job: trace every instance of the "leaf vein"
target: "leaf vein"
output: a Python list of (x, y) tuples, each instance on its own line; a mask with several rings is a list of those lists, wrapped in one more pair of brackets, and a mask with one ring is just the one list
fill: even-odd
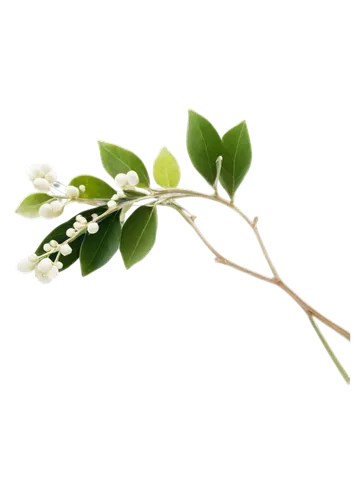
[(214, 177), (216, 173), (214, 168), (213, 170), (214, 165), (212, 164), (211, 164), (208, 150), (204, 135), (203, 134), (199, 123), (196, 123), (203, 141), (204, 145), (205, 152), (207, 157), (209, 167), (214, 175)]
[(131, 169), (127, 163), (121, 158), (119, 157), (112, 151), (106, 147), (102, 145), (103, 149), (109, 154), (115, 158), (117, 160), (123, 164), (128, 170), (129, 171)]
[(236, 157), (238, 152), (238, 148), (240, 143), (244, 128), (244, 123), (243, 125), (240, 132), (240, 133), (236, 146), (235, 153), (233, 159), (232, 181), (232, 189), (233, 193), (235, 189), (235, 181), (236, 161)]

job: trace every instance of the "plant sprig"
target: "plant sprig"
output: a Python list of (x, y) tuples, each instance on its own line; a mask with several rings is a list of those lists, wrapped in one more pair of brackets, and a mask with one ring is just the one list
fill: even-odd
[[(179, 188), (180, 168), (175, 158), (167, 148), (162, 148), (154, 162), (153, 169), (154, 178), (159, 187), (151, 188), (149, 174), (142, 160), (132, 152), (118, 146), (103, 142), (98, 142), (103, 166), (115, 181), (116, 189), (97, 177), (86, 175), (80, 175), (72, 179), (68, 185), (59, 182), (56, 174), (49, 165), (36, 165), (30, 168), (28, 175), (34, 186), (39, 192), (31, 194), (24, 199), (17, 209), (17, 213), (29, 218), (39, 217), (52, 218), (60, 216), (68, 204), (75, 202), (92, 206), (90, 210), (83, 211), (57, 227), (46, 236), (33, 254), (19, 262), (18, 269), (23, 272), (35, 271), (36, 277), (43, 283), (49, 283), (60, 273), (79, 260), (83, 277), (104, 266), (119, 249), (127, 269), (138, 263), (148, 255), (155, 243), (158, 221), (157, 207), (166, 207), (175, 210), (192, 228), (214, 256), (216, 262), (277, 286), (287, 293), (304, 311), (328, 353), (346, 382), (351, 382), (348, 375), (334, 354), (318, 327), (315, 320), (319, 320), (350, 341), (350, 333), (324, 316), (309, 305), (284, 283), (270, 257), (258, 229), (258, 218), (250, 219), (234, 202), (236, 192), (250, 168), (252, 156), (251, 142), (245, 120), (230, 130), (221, 138), (209, 120), (190, 110), (187, 134), (187, 148), (192, 164), (214, 191), (210, 194)], [(192, 197), (219, 203), (232, 210), (246, 221), (253, 231), (272, 275), (265, 275), (244, 267), (228, 259), (217, 251), (201, 232), (195, 221), (196, 217), (177, 201)], [(219, 183), (228, 194), (228, 200), (219, 194)], [(131, 207), (135, 209), (128, 218), (127, 213)]]

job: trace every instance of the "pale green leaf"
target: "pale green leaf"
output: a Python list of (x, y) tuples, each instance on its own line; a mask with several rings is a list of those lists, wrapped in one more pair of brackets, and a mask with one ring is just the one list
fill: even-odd
[(109, 199), (117, 192), (112, 187), (102, 180), (96, 177), (89, 175), (81, 175), (74, 178), (70, 181), (70, 185), (72, 185), (78, 188), (82, 185), (85, 186), (85, 191), (80, 191), (80, 198), (87, 199)]
[(231, 199), (233, 199), (236, 191), (247, 173), (251, 164), (252, 154), (251, 144), (246, 122), (244, 121), (227, 132), (223, 137), (223, 159), (220, 180), (222, 185), (229, 195)]
[(205, 118), (191, 110), (189, 110), (189, 117), (187, 133), (187, 149), (192, 163), (197, 170), (206, 180), (213, 187), (217, 178), (217, 167), (216, 160), (222, 153), (222, 142), (219, 135), (211, 123)]
[(99, 230), (97, 233), (93, 234), (86, 233), (80, 251), (80, 262), (82, 275), (85, 276), (95, 271), (106, 264), (118, 250), (121, 234), (120, 211), (116, 211), (99, 222)]
[(16, 214), (17, 213), (27, 218), (35, 218), (39, 216), (39, 209), (44, 203), (48, 203), (55, 199), (47, 194), (43, 193), (34, 193), (27, 196), (20, 204), (16, 210)]
[(122, 173), (126, 174), (129, 171), (133, 170), (138, 174), (139, 180), (138, 187), (148, 187), (150, 183), (148, 172), (141, 159), (132, 152), (118, 146), (104, 142), (98, 141), (102, 163), (106, 171), (114, 178), (115, 178), (117, 174)]
[(157, 227), (157, 211), (155, 207), (142, 206), (136, 210), (126, 221), (122, 229), (122, 235), (120, 245), (120, 249), (126, 268), (128, 269), (141, 260), (149, 253), (155, 242)]
[(177, 187), (180, 181), (180, 168), (178, 163), (174, 156), (170, 152), (166, 147), (163, 147), (154, 162), (153, 170), (154, 178), (158, 185), (165, 188), (173, 188)]

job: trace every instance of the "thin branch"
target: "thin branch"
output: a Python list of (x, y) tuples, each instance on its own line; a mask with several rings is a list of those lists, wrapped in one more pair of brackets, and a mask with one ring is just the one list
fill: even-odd
[(186, 221), (194, 230), (200, 238), (210, 251), (214, 254), (216, 258), (216, 262), (232, 267), (242, 272), (250, 275), (259, 279), (272, 283), (272, 278), (260, 274), (238, 265), (221, 255), (209, 242), (201, 232), (194, 221), (192, 216), (188, 215), (180, 205), (176, 203), (170, 203), (166, 205), (176, 210)]
[(241, 216), (250, 226), (253, 230), (256, 237), (258, 241), (263, 254), (273, 274), (277, 278), (279, 278), (279, 275), (270, 257), (261, 237), (257, 225), (258, 221), (258, 217), (255, 217), (252, 221), (240, 210), (232, 203), (228, 204), (226, 200), (222, 198), (217, 196), (217, 201), (227, 206), (233, 210)]
[(109, 201), (109, 199), (91, 198), (83, 198), (79, 197), (75, 198), (70, 198), (69, 200), (68, 196), (64, 196), (55, 194), (53, 195), (54, 199), (68, 200), (69, 203), (73, 203), (76, 202), (81, 204), (85, 204), (91, 206), (101, 206), (105, 204)]
[(280, 276), (279, 275), (268, 253), (266, 248), (260, 235), (256, 223), (257, 225), (257, 219), (256, 222), (252, 227), (254, 232), (256, 236), (262, 251), (271, 270), (274, 276), (278, 278)]
[(308, 317), (320, 340), (339, 371), (344, 379), (347, 383), (348, 384), (350, 384), (350, 378), (349, 376), (335, 355), (332, 350), (325, 338), (319, 329), (317, 325), (312, 316), (312, 315), (308, 314)]
[[(168, 201), (175, 198), (197, 197), (214, 201), (224, 205), (238, 213), (250, 226), (253, 229), (262, 251), (273, 274), (273, 278), (270, 278), (269, 281), (277, 285), (292, 297), (306, 312), (311, 314), (318, 319), (348, 340), (350, 340), (350, 333), (324, 316), (304, 301), (286, 285), (282, 281), (269, 255), (257, 228), (258, 217), (254, 217), (253, 221), (232, 203), (219, 196), (213, 195), (207, 195), (196, 191), (176, 189), (166, 189), (154, 192), (157, 195), (167, 195), (166, 200)], [(238, 266), (232, 262), (226, 260), (225, 264), (242, 271), (241, 266)], [(257, 277), (255, 272), (251, 271), (249, 272), (256, 277)], [(221, 262), (219, 258), (218, 262)]]
[(278, 286), (294, 299), (304, 310), (307, 314), (315, 317), (332, 329), (344, 337), (350, 342), (350, 333), (321, 314), (316, 310), (304, 301), (292, 290), (284, 283), (280, 280), (276, 282), (277, 287)]

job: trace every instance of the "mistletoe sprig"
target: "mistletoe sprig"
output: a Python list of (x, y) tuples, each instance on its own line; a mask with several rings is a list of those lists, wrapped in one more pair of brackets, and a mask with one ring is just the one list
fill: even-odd
[[(187, 148), (192, 164), (214, 191), (208, 194), (179, 188), (180, 168), (175, 158), (166, 148), (162, 149), (154, 162), (153, 175), (158, 187), (151, 187), (148, 172), (142, 160), (131, 151), (109, 143), (99, 142), (100, 156), (105, 169), (115, 181), (116, 190), (101, 179), (88, 175), (81, 175), (74, 178), (66, 185), (57, 180), (57, 175), (49, 165), (34, 165), (27, 174), (38, 192), (27, 196), (17, 208), (17, 213), (29, 218), (39, 217), (52, 218), (60, 216), (68, 204), (77, 203), (91, 205), (91, 209), (84, 211), (57, 227), (45, 237), (33, 254), (19, 262), (18, 269), (22, 272), (33, 272), (40, 282), (46, 284), (50, 282), (79, 259), (83, 277), (104, 266), (119, 249), (127, 269), (139, 262), (149, 253), (155, 242), (157, 229), (158, 207), (170, 208), (177, 212), (192, 228), (214, 256), (217, 263), (225, 265), (281, 288), (302, 308), (336, 366), (347, 383), (351, 381), (319, 329), (316, 320), (320, 321), (350, 341), (350, 334), (310, 306), (283, 282), (267, 251), (258, 229), (258, 218), (251, 219), (235, 205), (234, 200), (236, 192), (250, 168), (252, 156), (251, 142), (245, 120), (229, 130), (222, 138), (210, 122), (202, 116), (190, 110), (187, 133)], [(212, 201), (223, 205), (243, 218), (252, 229), (272, 274), (265, 275), (246, 268), (226, 258), (217, 251), (201, 232), (196, 223), (195, 217), (177, 201), (192, 197)], [(228, 198), (219, 195), (219, 185), (226, 191)]]

